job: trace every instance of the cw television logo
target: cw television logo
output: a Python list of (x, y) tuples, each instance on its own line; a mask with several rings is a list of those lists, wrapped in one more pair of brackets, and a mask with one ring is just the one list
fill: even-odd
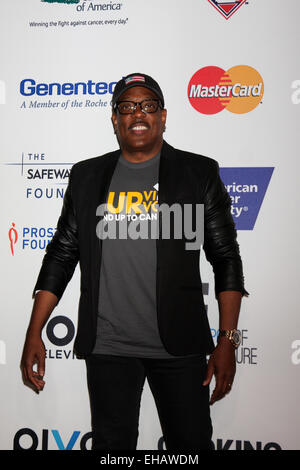
[(246, 4), (246, 0), (227, 1), (223, 2), (225, 1), (208, 0), (210, 4), (214, 6), (225, 19), (228, 20), (245, 2)]
[(251, 67), (246, 65), (239, 65), (233, 67), (226, 71), (219, 67), (215, 66), (208, 66), (198, 70), (192, 77), (188, 85), (188, 97), (191, 105), (199, 112), (205, 114), (215, 114), (225, 109), (233, 113), (240, 114), (248, 113), (257, 107), (261, 101), (264, 93), (264, 85), (263, 80), (258, 71)]

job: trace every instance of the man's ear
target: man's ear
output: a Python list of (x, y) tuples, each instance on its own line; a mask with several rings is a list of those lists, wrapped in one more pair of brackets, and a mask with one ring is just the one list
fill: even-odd
[(113, 112), (111, 117), (111, 121), (113, 126), (114, 132), (116, 135), (116, 128), (117, 124), (116, 117), (116, 113)]
[(164, 132), (166, 128), (167, 110), (165, 109), (164, 109), (161, 111), (162, 115), (162, 120), (163, 126)]

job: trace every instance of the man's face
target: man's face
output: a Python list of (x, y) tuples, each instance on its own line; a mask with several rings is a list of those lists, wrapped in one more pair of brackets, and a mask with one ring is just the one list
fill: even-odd
[[(138, 104), (136, 110), (131, 114), (121, 114), (117, 111), (112, 113), (112, 119), (115, 130), (121, 149), (130, 152), (142, 152), (149, 153), (159, 151), (163, 141), (162, 137), (166, 120), (166, 110), (159, 109), (154, 113), (146, 113), (141, 110)], [(158, 99), (157, 95), (153, 91), (143, 87), (136, 86), (125, 91), (121, 96), (118, 101), (122, 101), (126, 100), (136, 102), (140, 102), (145, 99), (153, 98)]]

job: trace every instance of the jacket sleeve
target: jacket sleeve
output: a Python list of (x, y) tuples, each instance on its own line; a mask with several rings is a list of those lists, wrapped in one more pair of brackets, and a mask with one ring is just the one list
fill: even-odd
[(214, 272), (215, 282), (215, 293), (216, 297), (220, 292), (229, 290), (240, 291), (244, 297), (250, 294), (244, 289), (244, 281), (242, 261), (241, 259), (235, 226), (231, 212), (231, 199), (219, 175), (219, 164), (213, 159), (213, 166), (208, 179), (204, 197), (204, 240), (203, 247), (207, 259), (211, 264)]
[(62, 296), (67, 285), (72, 277), (79, 258), (78, 241), (77, 226), (72, 198), (72, 181), (73, 167), (69, 177), (69, 182), (64, 196), (61, 214), (58, 221), (56, 231), (51, 241), (48, 245), (46, 251), (35, 287), (33, 293), (33, 298), (37, 290), (46, 290), (51, 292), (57, 296), (59, 301)]

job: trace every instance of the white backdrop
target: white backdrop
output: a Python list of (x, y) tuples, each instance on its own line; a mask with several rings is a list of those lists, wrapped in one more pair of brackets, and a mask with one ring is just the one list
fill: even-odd
[[(39, 271), (46, 243), (51, 239), (60, 211), (69, 171), (73, 163), (118, 148), (110, 121), (110, 102), (113, 83), (131, 72), (149, 73), (159, 82), (164, 92), (168, 115), (165, 139), (173, 146), (215, 158), (220, 164), (222, 178), (234, 200), (235, 215), (249, 298), (243, 300), (239, 326), (243, 334), (243, 343), (237, 354), (238, 366), (234, 386), (230, 395), (212, 406), (212, 415), (214, 426), (213, 441), (217, 449), (300, 449), (299, 376), (300, 367), (299, 274), (299, 116), (300, 112), (299, 27), (300, 4), (298, 0), (250, 0), (244, 3), (226, 20), (224, 12), (230, 2), (211, 2), (207, 0), (174, 1), (170, 0), (70, 1), (13, 0), (0, 3), (0, 34), (1, 200), (2, 204), (1, 257), (0, 373), (1, 381), (0, 424), (0, 449), (71, 449), (90, 448), (90, 415), (84, 363), (73, 356), (72, 348), (77, 321), (79, 274), (77, 270), (60, 303), (53, 313), (43, 334), (48, 356), (44, 391), (38, 395), (23, 385), (19, 365), (26, 330), (32, 306), (31, 293)], [(206, 67), (210, 68), (200, 73), (203, 87), (217, 67), (229, 72), (231, 83), (246, 85), (264, 83), (252, 110), (249, 97), (233, 98), (220, 113), (207, 114), (208, 105), (219, 98), (197, 98), (202, 107), (200, 112), (192, 106), (188, 96), (188, 86), (195, 73)], [(142, 400), (138, 449), (162, 449), (160, 427), (153, 399), (146, 382)], [(205, 300), (214, 336), (218, 326), (218, 314), (211, 267), (202, 256), (201, 271), (206, 290)], [(74, 94), (74, 83), (86, 83), (80, 86), (78, 94)], [(233, 100), (241, 110), (230, 111)]]

